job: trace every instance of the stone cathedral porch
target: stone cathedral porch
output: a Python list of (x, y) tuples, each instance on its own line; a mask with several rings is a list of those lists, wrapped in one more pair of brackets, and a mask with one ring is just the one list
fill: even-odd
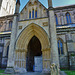
[[(30, 25), (23, 30), (18, 38), (16, 43), (15, 58), (15, 67), (13, 67), (18, 69), (18, 71), (23, 71), (20, 69), (24, 69), (24, 71), (29, 72), (33, 72), (40, 71), (38, 72), (47, 71), (49, 72), (50, 70), (50, 47), (49, 49), (50, 45), (49, 47), (50, 43), (49, 45), (49, 40), (45, 31), (39, 26), (35, 24), (32, 24)], [(36, 68), (37, 65), (34, 64), (39, 63), (38, 67), (39, 65), (39, 67)], [(37, 62), (34, 60), (38, 59)]]

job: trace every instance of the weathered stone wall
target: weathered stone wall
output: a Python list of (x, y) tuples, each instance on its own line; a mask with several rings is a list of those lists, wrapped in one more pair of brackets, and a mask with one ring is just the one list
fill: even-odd
[(71, 70), (75, 70), (75, 51), (68, 52), (69, 54), (69, 66)]
[(68, 60), (68, 56), (62, 55), (64, 56), (59, 56), (60, 68), (63, 69), (68, 69), (69, 65)]
[[(48, 36), (46, 36), (50, 39), (48, 27), (48, 20), (47, 16), (48, 18), (47, 14), (48, 15), (47, 11), (49, 11), (39, 2), (36, 1), (38, 0), (31, 0), (31, 2), (28, 2), (28, 3), (23, 9), (20, 13), (20, 16), (17, 28), (18, 32), (17, 30), (17, 35), (16, 39), (18, 39), (20, 34), (21, 34), (22, 31), (30, 25), (33, 24), (35, 24), (35, 26), (30, 27), (30, 30), (35, 31), (34, 33), (36, 33), (37, 27), (36, 30), (34, 28), (38, 26), (41, 28), (43, 28), (39, 30), (43, 31), (41, 30), (43, 29), (46, 33)], [(59, 30), (63, 30), (58, 32), (58, 29), (57, 32), (57, 39), (60, 38), (63, 42), (63, 46), (64, 54), (59, 56), (60, 58), (59, 57), (60, 63), (60, 67), (63, 68), (68, 68), (68, 55), (67, 42), (66, 35), (70, 36), (69, 35), (68, 33), (72, 30), (73, 29), (69, 29), (69, 32), (65, 29), (65, 30), (59, 28)], [(55, 12), (56, 16), (57, 14), (58, 20), (59, 25), (63, 25), (67, 24), (66, 17), (66, 13), (69, 12), (72, 20), (72, 23), (75, 23), (75, 15), (74, 11), (75, 13), (75, 8), (61, 9), (60, 10), (56, 8)], [(4, 31), (8, 31), (12, 29), (9, 29), (9, 21), (13, 20), (13, 17), (10, 18), (9, 16), (9, 18), (5, 17), (1, 18), (0, 19), (0, 32)], [(50, 58), (50, 54), (49, 56), (50, 49), (44, 49), (46, 50), (42, 50), (42, 53), (44, 57), (43, 58), (43, 63), (44, 61), (43, 65), (43, 67), (46, 71), (47, 68), (49, 68)], [(34, 19), (29, 19), (29, 11), (31, 11), (32, 13), (33, 8), (35, 12), (37, 9), (37, 15), (38, 13), (37, 18), (38, 18), (37, 20), (34, 16)], [(3, 53), (3, 57), (7, 56), (6, 55), (7, 50), (6, 49), (7, 46), (6, 45), (7, 42), (10, 41), (9, 39), (7, 40), (5, 40)], [(75, 34), (74, 29), (71, 33), (73, 42), (71, 44), (73, 45), (74, 49), (75, 52)], [(2, 11), (4, 15), (7, 14), (8, 16), (9, 12), (5, 12), (6, 6), (4, 7), (1, 7), (0, 14), (2, 9)], [(11, 9), (13, 9), (13, 14), (14, 12), (14, 10), (15, 6), (14, 8), (15, 4), (15, 0), (13, 3), (10, 1), (12, 1), (13, 0), (9, 1), (9, 3), (11, 2), (12, 4), (13, 8)], [(8, 59), (4, 58), (2, 60), (3, 65), (4, 63), (4, 62)], [(26, 39), (26, 35), (24, 35), (24, 38), (20, 38), (24, 40), (25, 37)], [(22, 44), (20, 41), (19, 45), (23, 45), (25, 44)], [(17, 54), (22, 52), (19, 52), (15, 55), (19, 55)], [(10, 15), (12, 12), (12, 11), (10, 11)], [(28, 36), (27, 40), (30, 41), (28, 40), (29, 38)], [(9, 7), (8, 10), (6, 11), (9, 11)], [(14, 29), (13, 27), (12, 31)], [(6, 5), (7, 1), (5, 4)], [(15, 22), (14, 24), (16, 24)], [(44, 41), (43, 43), (45, 43)], [(25, 61), (24, 63), (26, 63)], [(35, 16), (35, 13), (34, 14)], [(31, 16), (32, 18), (32, 15)], [(25, 67), (25, 64), (24, 65)]]
[[(56, 34), (58, 34), (57, 38), (61, 40), (62, 40), (63, 44), (64, 55), (63, 53), (63, 55), (59, 55), (60, 59), (60, 68), (70, 68), (70, 60), (75, 57), (68, 56), (68, 52), (71, 51), (75, 51), (75, 46), (74, 48), (75, 42), (75, 38), (74, 40), (75, 36), (74, 37), (75, 33), (74, 30), (72, 33), (71, 29), (67, 29), (70, 31), (68, 32), (66, 28), (65, 31), (64, 30), (64, 29), (61, 30), (59, 30), (61, 31)], [(75, 65), (71, 65), (71, 69), (75, 69), (74, 68), (73, 66)], [(63, 31), (64, 31), (64, 32), (60, 32)], [(57, 29), (57, 31), (58, 31), (58, 30)], [(72, 45), (72, 46), (71, 47), (71, 45)], [(74, 63), (74, 60), (73, 61)]]
[(16, 0), (2, 0), (2, 3), (0, 11), (0, 17), (3, 16), (14, 14), (15, 8)]
[[(67, 24), (66, 13), (68, 12), (70, 14), (72, 23), (75, 23), (75, 8), (70, 8), (67, 6), (63, 6), (65, 7), (59, 7), (55, 8), (55, 13), (58, 19), (58, 25), (63, 25)], [(68, 7), (68, 8), (67, 9), (67, 7)]]
[(43, 29), (44, 29), (47, 34), (49, 35), (48, 28), (48, 18), (41, 18), (39, 19), (26, 20), (20, 21), (19, 20), (18, 25), (17, 29), (18, 29), (17, 36), (17, 38), (19, 34), (28, 26), (33, 23), (39, 26)]
[[(4, 17), (0, 17), (0, 32), (11, 31), (13, 23), (13, 16), (12, 15), (10, 16), (5, 17), (4, 15)], [(11, 23), (10, 24), (10, 22), (11, 22)]]
[(75, 52), (75, 33), (73, 33), (72, 36), (73, 44), (74, 50)]
[[(1, 61), (0, 65), (2, 65), (0, 67), (2, 68), (6, 68), (7, 66), (7, 59), (8, 61), (7, 57), (8, 59), (7, 52), (7, 47), (9, 46), (10, 42), (10, 37), (5, 38), (7, 37), (0, 37), (1, 41), (0, 39), (0, 50), (1, 56), (0, 57)], [(1, 40), (1, 38), (2, 38), (2, 39)], [(3, 45), (3, 46), (2, 47), (2, 45)]]

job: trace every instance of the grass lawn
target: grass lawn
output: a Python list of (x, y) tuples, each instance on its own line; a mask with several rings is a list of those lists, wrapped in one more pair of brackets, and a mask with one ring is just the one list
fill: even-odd
[[(68, 75), (75, 75), (75, 71), (63, 70), (61, 71), (63, 71)], [(1, 74), (4, 73), (4, 70), (0, 70), (0, 75), (11, 75), (9, 74)]]
[(75, 71), (63, 71), (68, 75), (75, 75)]
[(11, 75), (9, 74), (1, 74), (4, 73), (4, 70), (0, 70), (0, 75)]
[(75, 71), (68, 70), (66, 69), (61, 69), (61, 71), (63, 71), (68, 75), (75, 75)]
[(0, 73), (4, 73), (4, 70), (0, 70)]

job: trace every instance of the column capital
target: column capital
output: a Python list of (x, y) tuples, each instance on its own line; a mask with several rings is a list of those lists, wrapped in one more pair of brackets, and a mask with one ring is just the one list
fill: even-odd
[(51, 11), (49, 10), (54, 10), (54, 8), (53, 7), (49, 7), (48, 10)]

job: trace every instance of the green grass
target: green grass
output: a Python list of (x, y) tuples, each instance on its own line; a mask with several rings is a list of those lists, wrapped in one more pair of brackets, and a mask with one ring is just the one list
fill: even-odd
[(75, 75), (75, 71), (63, 71), (68, 75)]
[(9, 74), (0, 74), (1, 75), (11, 75)]
[(11, 75), (9, 74), (0, 74), (1, 75)]
[(68, 70), (66, 69), (61, 69), (61, 71), (63, 71), (68, 75), (75, 75), (75, 71)]
[(9, 74), (3, 74), (4, 72), (4, 70), (0, 70), (0, 75), (11, 75)]
[(0, 70), (0, 73), (4, 73), (4, 70)]
[[(75, 75), (75, 71), (63, 70), (61, 71), (63, 71), (68, 75)], [(1, 74), (4, 73), (4, 70), (0, 70), (0, 75), (11, 75), (9, 74)]]

